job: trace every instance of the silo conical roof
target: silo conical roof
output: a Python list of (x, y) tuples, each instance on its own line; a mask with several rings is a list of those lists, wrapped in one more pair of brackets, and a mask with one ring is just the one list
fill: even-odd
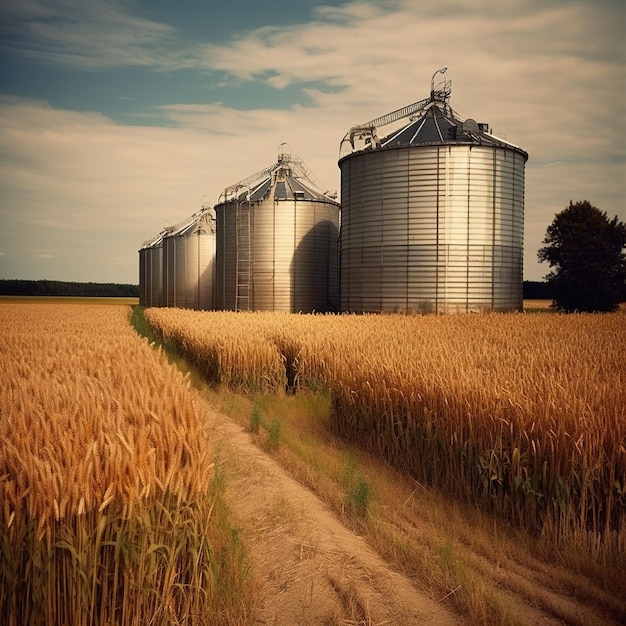
[(421, 145), (449, 143), (453, 144), (466, 143), (497, 147), (518, 147), (491, 134), (487, 124), (478, 122), (470, 118), (463, 120), (449, 107), (433, 101), (420, 116), (412, 120), (406, 125), (380, 140), (380, 147), (384, 148), (393, 147), (404, 147)]
[(226, 188), (222, 194), (220, 201), (228, 201), (233, 199), (255, 201), (261, 201), (271, 196), (275, 200), (299, 200), (329, 202), (335, 202), (336, 194), (331, 194), (327, 191), (322, 191), (320, 184), (302, 160), (284, 149), (287, 144), (282, 144), (277, 161), (270, 166)]
[[(431, 92), (429, 97), (386, 114), (368, 122), (354, 126), (347, 132), (340, 144), (340, 160), (362, 151), (432, 145), (451, 144), (480, 145), (488, 147), (512, 149), (517, 151), (527, 160), (528, 154), (518, 146), (493, 135), (486, 123), (479, 123), (470, 118), (465, 120), (450, 107), (451, 81), (445, 78), (436, 84), (435, 79), (438, 74), (445, 74), (448, 68), (443, 68), (434, 73), (431, 82)], [(409, 119), (408, 123), (398, 129), (391, 131), (381, 140), (379, 132), (382, 128), (405, 118)]]

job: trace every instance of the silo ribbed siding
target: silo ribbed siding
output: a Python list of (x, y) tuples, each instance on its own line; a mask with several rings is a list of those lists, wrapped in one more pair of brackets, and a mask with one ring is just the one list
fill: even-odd
[(218, 242), (216, 254), (216, 307), (225, 310), (245, 309), (263, 311), (304, 312), (338, 310), (338, 296), (337, 242), (338, 236), (339, 209), (336, 203), (301, 200), (276, 200), (268, 199), (251, 202), (227, 202), (216, 207)]
[(181, 308), (189, 308), (187, 301), (187, 275), (188, 271), (187, 262), (191, 247), (187, 245), (187, 239), (184, 233), (173, 235), (169, 240), (174, 242), (174, 281), (173, 285), (174, 297), (174, 306)]
[(177, 307), (175, 286), (176, 282), (176, 239), (172, 236), (165, 236), (163, 242), (163, 264), (162, 268), (163, 294), (163, 306), (168, 307)]
[(139, 251), (139, 304), (146, 307), (161, 306), (162, 261), (162, 239), (160, 236), (154, 240), (146, 243)]
[(357, 312), (464, 312), (489, 310), (504, 311), (522, 308), (523, 217), (525, 152), (513, 147), (453, 143), (438, 146), (421, 145), (357, 152), (341, 160), (342, 225), (340, 246), (341, 310)]
[(275, 164), (269, 167), (250, 178), (225, 190), (222, 202), (215, 207), (217, 235), (215, 285), (216, 309), (288, 312), (338, 311), (338, 254), (339, 204), (324, 192), (318, 191), (310, 172), (297, 157), (282, 153)]
[(204, 212), (199, 215), (195, 215), (181, 226), (172, 228), (163, 239), (162, 271), (163, 291), (163, 305), (168, 307), (213, 310), (213, 294), (216, 228), (210, 212)]
[[(197, 301), (195, 308), (203, 310), (213, 310), (214, 306), (214, 272), (216, 245), (216, 237), (214, 216), (212, 215), (209, 219), (208, 215), (202, 222), (198, 224), (195, 236), (197, 240), (198, 258)], [(189, 288), (193, 290), (196, 286), (193, 283)]]
[(236, 310), (237, 288), (237, 251), (238, 245), (236, 221), (237, 222), (238, 207), (236, 202), (216, 206), (216, 216), (217, 238), (215, 274), (215, 304), (217, 310)]
[(139, 306), (146, 306), (146, 293), (147, 289), (146, 282), (149, 275), (146, 270), (147, 261), (146, 257), (146, 253), (144, 249), (140, 249), (139, 252)]

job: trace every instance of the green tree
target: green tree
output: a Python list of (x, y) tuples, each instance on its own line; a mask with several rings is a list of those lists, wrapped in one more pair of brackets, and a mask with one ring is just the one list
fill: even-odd
[(569, 206), (555, 216), (553, 223), (548, 228), (543, 247), (538, 250), (539, 260), (548, 262), (552, 270), (545, 278), (553, 291), (555, 309), (566, 312), (604, 312), (616, 310), (625, 293), (626, 273), (626, 258), (624, 251), (626, 244), (626, 224), (618, 221), (617, 215), (610, 221), (606, 214), (586, 201), (574, 203), (570, 201)]

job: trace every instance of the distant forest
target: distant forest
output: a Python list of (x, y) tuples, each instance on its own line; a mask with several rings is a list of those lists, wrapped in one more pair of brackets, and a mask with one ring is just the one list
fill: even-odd
[[(85, 297), (139, 297), (139, 285), (108, 283), (84, 283), (44, 280), (12, 280), (0, 279), (0, 295), (31, 296), (62, 296)], [(552, 299), (552, 294), (547, 283), (539, 281), (523, 281), (523, 298), (528, 299)]]
[(57, 296), (80, 297), (139, 297), (139, 285), (108, 283), (85, 283), (47, 280), (30, 280), (0, 279), (0, 295), (25, 296)]

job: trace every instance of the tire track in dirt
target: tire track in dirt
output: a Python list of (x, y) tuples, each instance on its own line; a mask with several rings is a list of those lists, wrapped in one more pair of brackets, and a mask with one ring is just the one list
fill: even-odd
[[(333, 511), (310, 490), (297, 481), (236, 422), (205, 403), (219, 461), (228, 479), (227, 498), (242, 532), (242, 537), (253, 565), (257, 588), (250, 625), (300, 626), (325, 624), (346, 626), (367, 625), (437, 626), (470, 624), (468, 620), (453, 612), (442, 602), (436, 602), (420, 590), (405, 576), (397, 572), (359, 536), (341, 523)], [(524, 563), (499, 555), (497, 563), (465, 546), (463, 558), (493, 584), (492, 590), (520, 624), (547, 626), (562, 624), (581, 626), (613, 626), (620, 623), (619, 615), (626, 614), (623, 603), (597, 588), (577, 589), (580, 580), (575, 574), (557, 566), (537, 561), (530, 554)], [(411, 522), (397, 520), (418, 542), (420, 532)]]
[(396, 572), (359, 536), (342, 524), (328, 506), (309, 490), (294, 479), (274, 460), (254, 443), (249, 434), (227, 417), (206, 406), (219, 460), (228, 480), (227, 495), (253, 565), (258, 587), (251, 624), (268, 624), (284, 626), (301, 626), (317, 624), (358, 625), (391, 624), (437, 626), (465, 624), (461, 618), (417, 589), (407, 578)]

